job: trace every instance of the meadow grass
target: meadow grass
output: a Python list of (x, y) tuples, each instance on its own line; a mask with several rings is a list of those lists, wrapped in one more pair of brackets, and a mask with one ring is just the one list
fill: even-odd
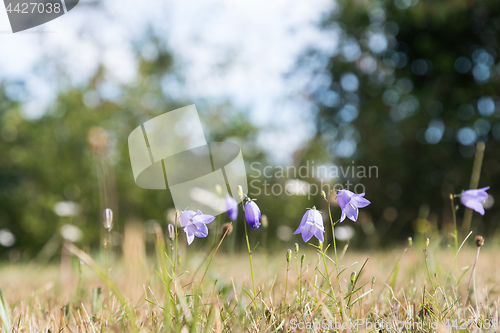
[[(338, 243), (338, 268), (334, 262), (334, 250), (325, 244), (316, 248), (303, 243), (296, 252), (294, 246), (288, 263), (286, 248), (277, 252), (254, 251), (253, 262), (256, 293), (254, 297), (248, 257), (244, 253), (231, 255), (220, 249), (215, 255), (211, 251), (198, 252), (182, 245), (175, 251), (175, 243), (164, 237), (161, 227), (156, 226), (156, 255), (147, 256), (137, 249), (145, 248), (143, 235), (138, 232), (132, 234), (125, 245), (134, 251), (123, 249), (123, 255), (110, 260), (110, 274), (105, 273), (105, 257), (99, 253), (90, 255), (67, 243), (67, 251), (73, 255), (69, 269), (70, 278), (61, 275), (68, 269), (56, 264), (46, 266), (28, 265), (10, 265), (0, 268), (0, 283), (6, 300), (0, 299), (0, 313), (4, 329), (12, 325), (12, 332), (290, 332), (294, 331), (329, 332), (443, 332), (498, 331), (499, 282), (498, 249), (487, 239), (477, 261), (468, 299), (467, 288), (477, 253), (472, 236), (454, 260), (454, 251), (441, 245), (441, 241), (433, 237), (424, 252), (424, 240), (414, 241), (412, 246), (400, 247), (387, 251), (356, 252)], [(176, 253), (181, 257), (174, 267), (173, 257)]]

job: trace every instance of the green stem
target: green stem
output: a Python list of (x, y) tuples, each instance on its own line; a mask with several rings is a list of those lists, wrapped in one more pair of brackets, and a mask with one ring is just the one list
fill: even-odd
[(302, 293), (301, 284), (302, 277), (303, 265), (301, 260), (300, 268), (299, 283), (298, 282), (299, 290), (299, 308), (301, 308), (302, 297)]
[(250, 248), (248, 234), (247, 229), (246, 222), (245, 220), (244, 226), (247, 245), (249, 256), (250, 265), (252, 281), (253, 289), (253, 295), (254, 299), (252, 300), (254, 304), (255, 307), (256, 305), (255, 301), (256, 293), (254, 278), (253, 266), (252, 259), (252, 252)]
[(284, 310), (285, 315), (285, 319), (286, 321), (287, 305), (286, 301), (287, 295), (288, 277), (289, 269), (289, 263), (287, 260), (287, 269), (286, 274), (285, 289), (284, 302), (285, 312)]
[(105, 254), (105, 268), (106, 276), (109, 277), (109, 263), (108, 259), (109, 255), (109, 251), (108, 247), (109, 243), (109, 229), (106, 229), (106, 236), (104, 244)]
[(328, 269), (327, 263), (326, 261), (324, 252), (320, 241), (320, 245), (322, 257), (325, 268), (326, 277), (328, 278), (328, 283), (329, 283), (332, 295), (334, 301), (337, 303), (334, 291), (333, 286), (331, 282), (330, 275)]
[(435, 290), (431, 276), (428, 266), (427, 256), (426, 249), (424, 249), (425, 260), (425, 264), (429, 279), (430, 280), (433, 291), (435, 292)]
[(338, 283), (338, 274), (339, 276), (338, 263), (337, 255), (336, 242), (335, 235), (334, 226), (336, 223), (334, 225), (331, 213), (331, 208), (330, 201), (328, 201), (328, 206), (330, 222), (331, 222), (332, 234), (333, 242), (334, 254), (337, 276), (336, 278)]
[(454, 203), (454, 197), (456, 197), (452, 194), (450, 194), (450, 199), (451, 203), (452, 213), (454, 225), (454, 229), (455, 247), (455, 253), (457, 253), (458, 249), (458, 237), (457, 226), (456, 215), (456, 211)]
[[(456, 211), (455, 207), (454, 202), (455, 195), (451, 194), (450, 195), (450, 199), (451, 203), (452, 213), (454, 225), (454, 234), (455, 252), (455, 256), (459, 255), (458, 254), (458, 235), (457, 226), (456, 215)], [(455, 262), (455, 268), (458, 274), (458, 262)]]

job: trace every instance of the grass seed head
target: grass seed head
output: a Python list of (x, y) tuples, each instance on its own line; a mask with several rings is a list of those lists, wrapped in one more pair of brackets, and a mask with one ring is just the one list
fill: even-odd
[(237, 191), (239, 196), (242, 201), (244, 196), (244, 195), (242, 186), (240, 185), (239, 184)]
[(477, 247), (479, 248), (483, 246), (484, 244), (484, 238), (482, 236), (478, 235), (477, 237), (476, 235), (476, 239), (475, 242)]
[(169, 239), (172, 241), (176, 240), (175, 239), (175, 231), (174, 226), (173, 224), (169, 224), (168, 227), (168, 231)]
[(222, 232), (223, 236), (227, 231), (227, 235), (231, 234), (233, 230), (233, 228), (232, 223), (224, 223), (221, 228), (222, 228)]
[(105, 228), (106, 229), (110, 231), (113, 225), (113, 213), (111, 209), (107, 208), (106, 208), (103, 213), (103, 224)]

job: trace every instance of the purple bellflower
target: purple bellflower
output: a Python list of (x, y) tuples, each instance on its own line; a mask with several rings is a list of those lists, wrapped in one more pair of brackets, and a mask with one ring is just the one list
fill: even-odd
[(198, 237), (208, 237), (208, 229), (206, 225), (214, 220), (216, 217), (204, 214), (200, 211), (196, 212), (190, 210), (186, 210), (180, 217), (180, 221), (186, 235), (189, 246), (193, 241), (195, 236)]
[(236, 200), (229, 196), (226, 198), (225, 205), (226, 203), (227, 214), (230, 220), (235, 221), (236, 221), (238, 214), (238, 205), (236, 201)]
[(319, 241), (324, 242), (324, 235), (323, 235), (325, 231), (323, 223), (323, 218), (320, 212), (314, 207), (311, 209), (307, 210), (303, 216), (300, 224), (298, 228), (294, 233), (295, 234), (301, 233), (303, 238), (304, 242), (308, 242), (314, 235)]
[(486, 187), (479, 189), (473, 189), (464, 191), (461, 196), (461, 201), (463, 205), (477, 212), (483, 216), (485, 212), (482, 203), (488, 198), (488, 194), (485, 192), (491, 187)]
[(249, 225), (254, 229), (258, 229), (261, 224), (259, 221), (261, 220), (261, 212), (259, 208), (255, 202), (251, 200), (249, 200), (245, 205), (245, 218)]
[(368, 206), (371, 202), (364, 198), (365, 193), (356, 194), (348, 190), (340, 190), (337, 195), (337, 201), (342, 211), (340, 222), (342, 222), (346, 217), (355, 222), (358, 217), (359, 209), (357, 208), (362, 208)]

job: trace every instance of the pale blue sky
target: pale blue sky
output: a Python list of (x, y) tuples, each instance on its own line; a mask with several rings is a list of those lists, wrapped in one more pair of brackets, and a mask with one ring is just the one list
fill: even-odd
[(233, 1), (229, 0), (167, 1), (153, 0), (145, 2), (129, 0), (112, 1), (104, 0), (101, 4), (105, 10), (88, 10), (88, 1), (82, 1), (73, 11), (51, 22), (23, 33), (11, 34), (5, 9), (0, 9), (0, 67), (0, 78), (24, 79), (28, 84), (33, 102), (28, 105), (25, 112), (28, 117), (36, 118), (42, 114), (45, 105), (49, 104), (54, 95), (51, 83), (38, 79), (36, 72), (50, 70), (50, 64), (45, 65), (39, 61), (44, 54), (64, 59), (63, 63), (74, 84), (83, 84), (94, 72), (100, 59), (106, 64), (111, 81), (127, 83), (135, 78), (136, 64), (131, 52), (131, 41), (138, 40), (148, 25), (152, 26), (161, 37), (163, 35), (182, 66), (181, 71), (187, 83), (177, 92), (194, 101), (201, 98), (230, 98), (235, 106), (249, 110), (253, 123), (269, 129), (263, 131), (259, 140), (281, 162), (287, 161), (295, 149), (307, 140), (312, 133), (312, 126), (308, 111), (311, 106), (300, 95), (302, 83), (298, 78), (291, 80), (284, 79), (284, 74), (292, 70), (299, 55), (306, 47), (311, 46), (332, 50), (337, 47), (336, 35), (318, 31), (315, 25), (326, 11), (332, 8), (334, 2), (327, 0), (274, 0)]

